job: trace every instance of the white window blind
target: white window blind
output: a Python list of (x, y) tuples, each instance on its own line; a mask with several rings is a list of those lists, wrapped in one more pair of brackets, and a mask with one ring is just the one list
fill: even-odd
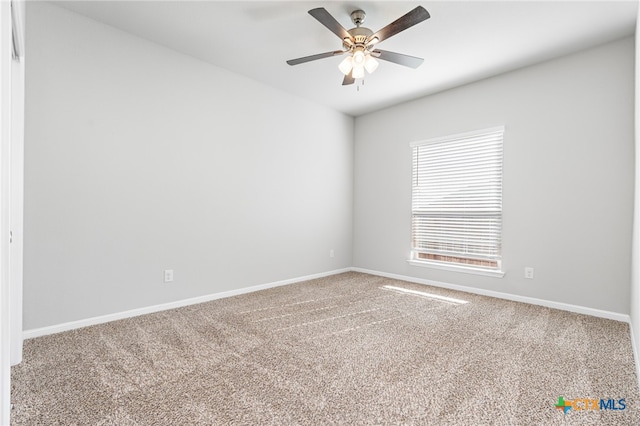
[(412, 143), (413, 155), (412, 228), (412, 256), (415, 260), (493, 270), (501, 270), (502, 191), (503, 126), (453, 136)]

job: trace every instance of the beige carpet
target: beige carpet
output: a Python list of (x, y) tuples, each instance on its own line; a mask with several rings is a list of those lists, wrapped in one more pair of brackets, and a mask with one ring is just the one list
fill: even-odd
[[(12, 370), (13, 402), (12, 425), (319, 425), (433, 424), (470, 425), (613, 425), (640, 424), (639, 397), (628, 324), (357, 273), (349, 273), (25, 341), (24, 362)], [(580, 398), (625, 400), (626, 410), (569, 410), (566, 414), (554, 407), (561, 395), (566, 401)], [(430, 297), (422, 293), (454, 298), (460, 301)]]

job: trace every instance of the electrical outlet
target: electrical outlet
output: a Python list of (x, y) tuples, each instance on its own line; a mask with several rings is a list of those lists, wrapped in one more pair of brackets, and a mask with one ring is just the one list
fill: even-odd
[(172, 282), (174, 278), (174, 271), (172, 270), (164, 270), (164, 282)]
[(329, 256), (330, 258), (334, 258), (334, 256), (335, 254), (333, 249), (329, 250)]
[(527, 279), (533, 279), (534, 277), (534, 268), (530, 267), (525, 267), (524, 272), (524, 277)]

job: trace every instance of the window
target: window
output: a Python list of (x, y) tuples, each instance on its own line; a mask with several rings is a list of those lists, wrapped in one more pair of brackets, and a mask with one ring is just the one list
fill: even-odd
[(459, 270), (497, 272), (501, 277), (502, 179), (502, 151), (504, 128), (498, 127), (473, 132), (412, 143), (413, 154), (412, 197), (412, 263)]

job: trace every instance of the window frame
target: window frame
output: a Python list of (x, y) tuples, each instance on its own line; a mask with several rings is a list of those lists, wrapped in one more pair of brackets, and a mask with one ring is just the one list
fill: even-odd
[[(426, 267), (436, 269), (467, 273), (496, 277), (503, 277), (505, 274), (502, 259), (502, 247), (503, 231), (502, 227), (503, 215), (502, 198), (503, 200), (504, 148), (505, 126), (503, 125), (439, 137), (416, 141), (410, 143), (412, 159), (411, 208), (410, 253), (408, 263), (414, 266)], [(469, 138), (478, 137), (497, 132), (501, 132), (500, 147), (500, 174), (499, 172), (500, 208), (499, 214), (500, 220), (500, 227), (498, 235), (499, 239), (499, 255), (495, 260), (497, 264), (496, 268), (453, 262), (449, 262), (442, 260), (431, 260), (418, 257), (419, 253), (424, 253), (425, 250), (420, 251), (414, 245), (414, 224), (413, 220), (414, 212), (415, 189), (414, 180), (416, 171), (415, 168), (416, 164), (413, 158), (416, 148), (422, 146), (432, 144), (459, 141)]]

